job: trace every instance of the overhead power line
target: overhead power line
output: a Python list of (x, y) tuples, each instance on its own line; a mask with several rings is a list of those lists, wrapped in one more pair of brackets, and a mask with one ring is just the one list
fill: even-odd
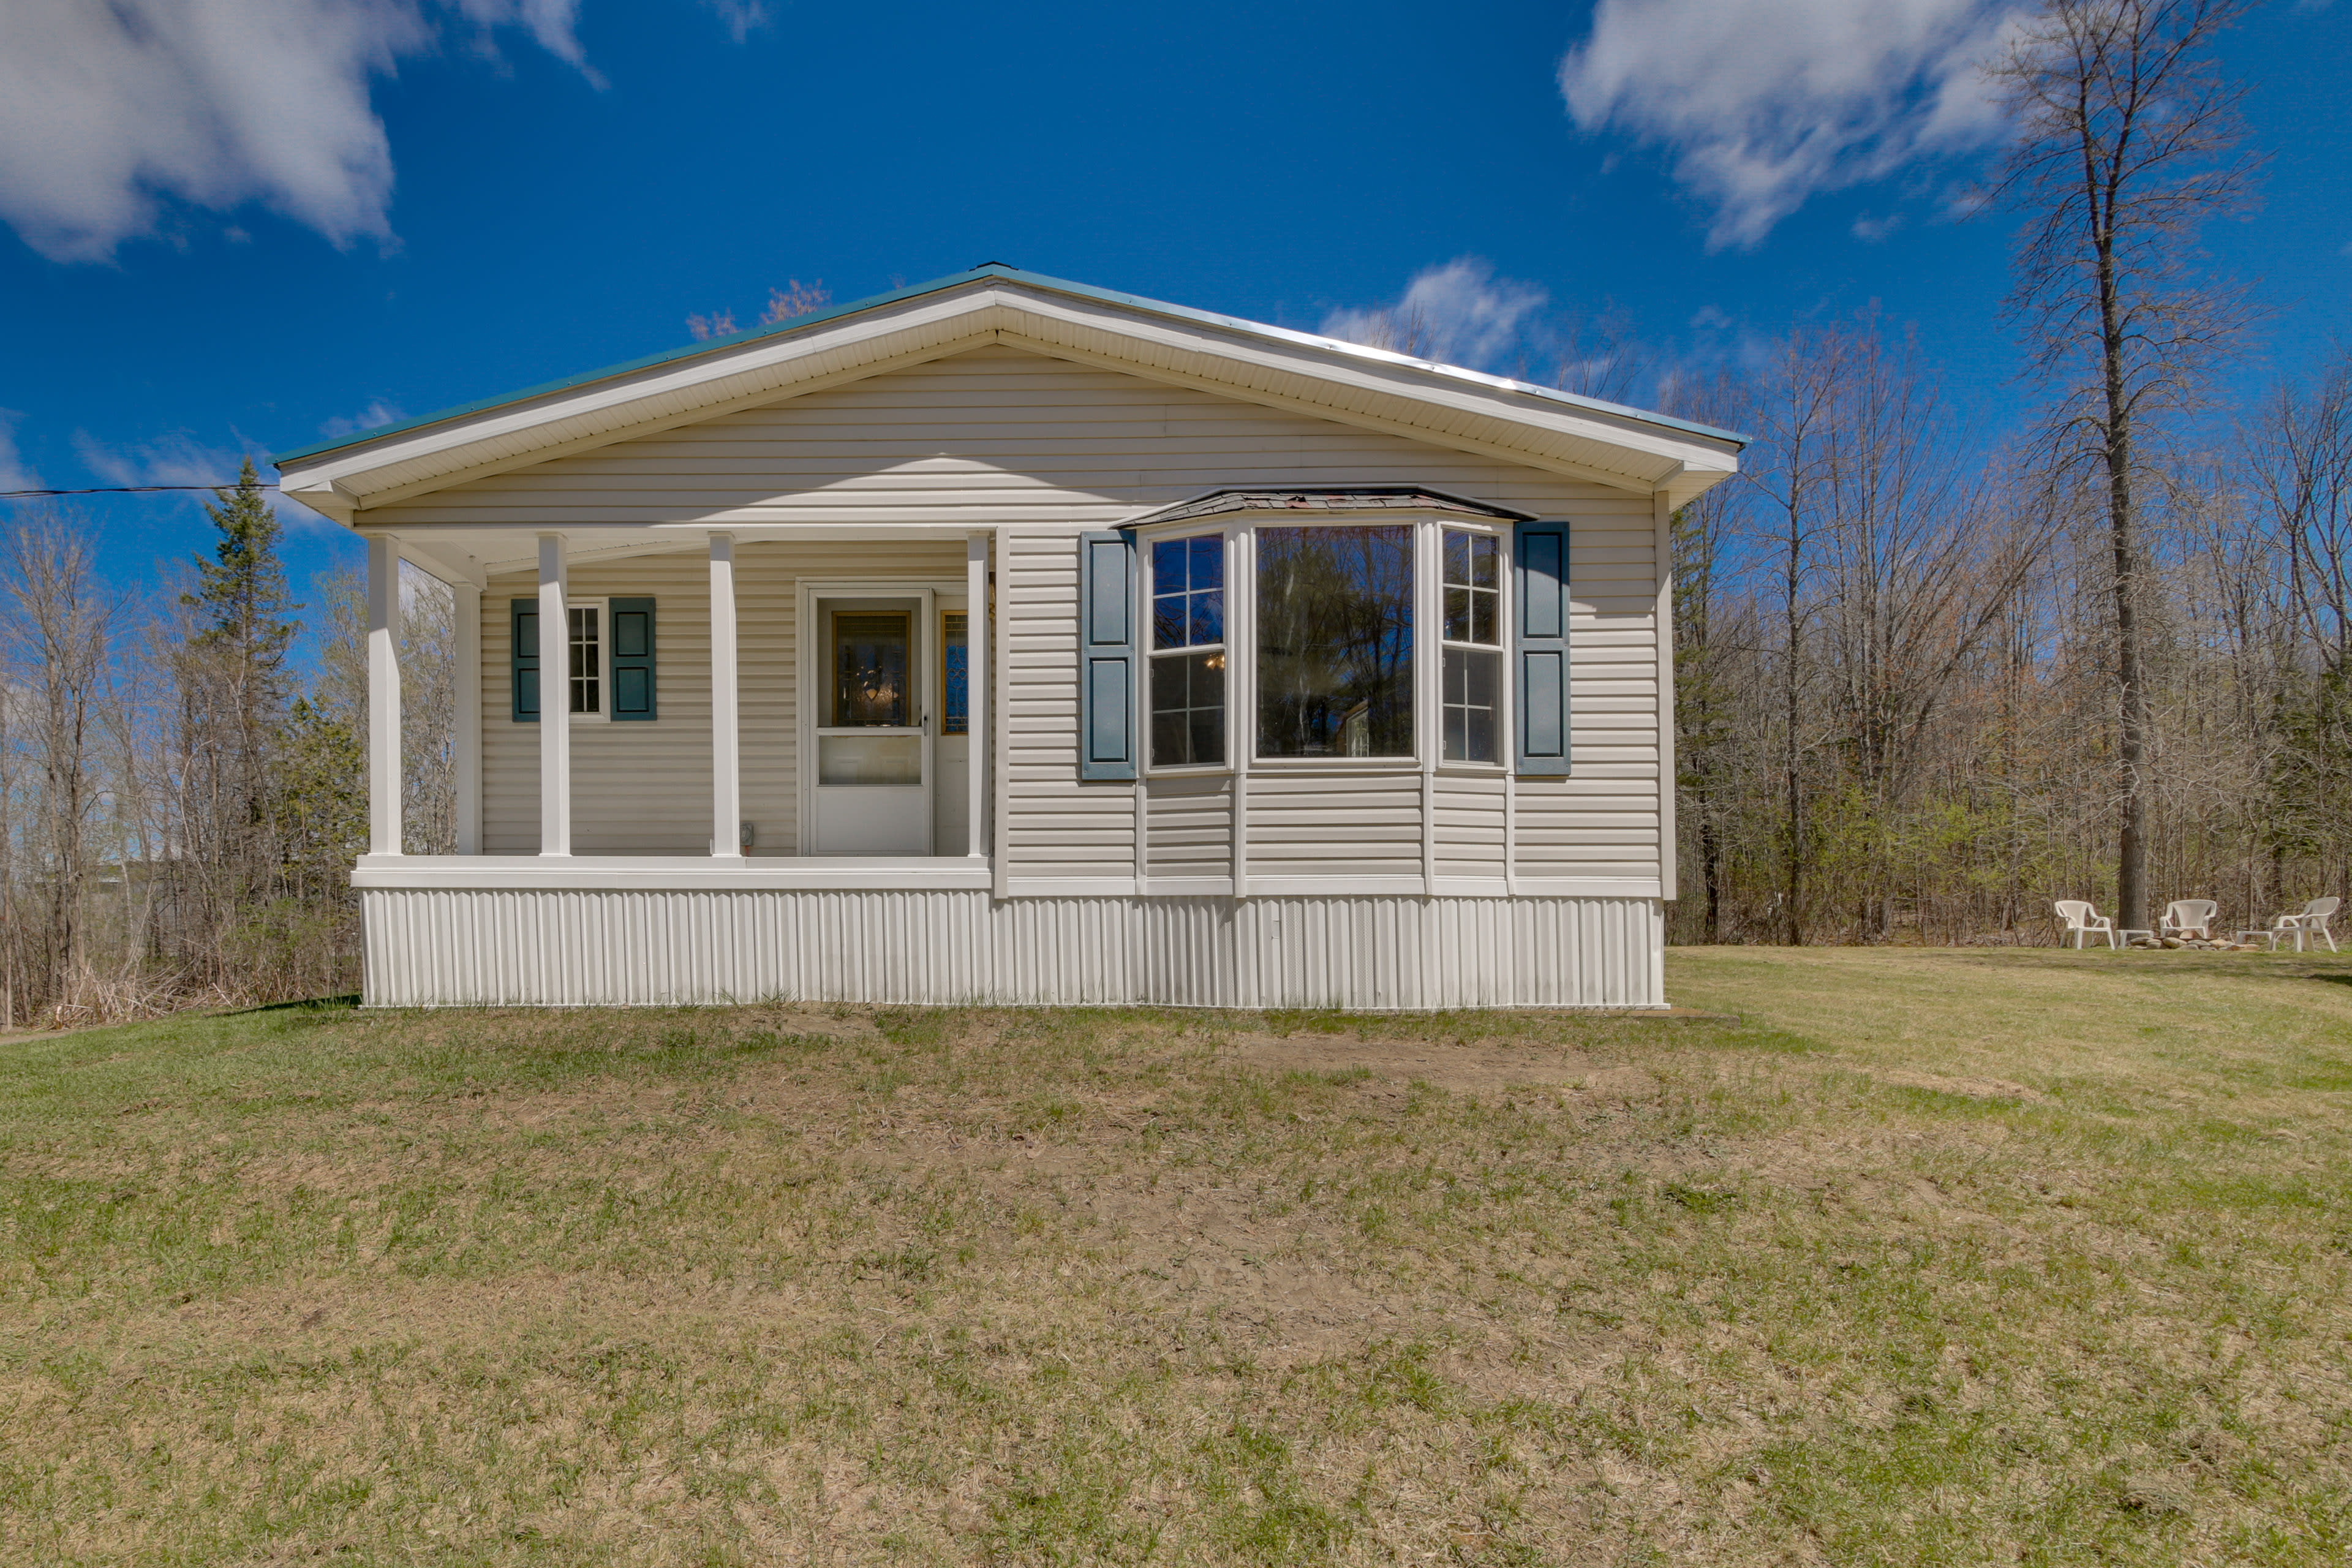
[[(0, 499), (49, 498), (79, 495), (152, 493), (235, 489), (238, 488), (238, 481), (231, 480), (217, 484), (129, 486), (73, 489), (36, 489), (0, 491)], [(280, 488), (276, 482), (257, 482), (257, 489), (276, 489)]]

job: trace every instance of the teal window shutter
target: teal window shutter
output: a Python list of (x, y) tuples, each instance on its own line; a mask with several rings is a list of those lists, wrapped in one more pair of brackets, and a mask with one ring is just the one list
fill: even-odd
[(655, 600), (650, 597), (615, 597), (609, 599), (611, 695), (610, 718), (614, 721), (656, 720), (656, 712)]
[(1131, 536), (1114, 531), (1084, 533), (1080, 538), (1079, 773), (1082, 780), (1134, 780), (1137, 776), (1137, 727), (1134, 712), (1136, 648), (1135, 551)]
[(1516, 769), (1522, 774), (1563, 775), (1570, 773), (1569, 534), (1565, 522), (1518, 523), (1516, 531), (1515, 696), (1517, 710)]
[(510, 602), (510, 671), (511, 719), (518, 722), (536, 722), (540, 717), (540, 692), (539, 607), (536, 598), (516, 598)]

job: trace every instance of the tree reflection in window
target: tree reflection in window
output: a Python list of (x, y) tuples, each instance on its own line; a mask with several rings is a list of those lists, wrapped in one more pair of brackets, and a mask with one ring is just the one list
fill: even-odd
[(906, 614), (844, 613), (835, 614), (835, 672), (832, 723), (839, 727), (908, 727), (909, 617)]
[(1260, 528), (1256, 533), (1258, 754), (1266, 757), (1401, 757), (1413, 754), (1413, 529), (1409, 525)]

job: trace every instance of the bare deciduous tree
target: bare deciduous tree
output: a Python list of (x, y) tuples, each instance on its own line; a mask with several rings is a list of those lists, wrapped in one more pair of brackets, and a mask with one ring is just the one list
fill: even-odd
[(2197, 275), (2195, 244), (2203, 224), (2238, 210), (2246, 198), (2253, 163), (2240, 153), (2239, 87), (2223, 79), (2210, 53), (2215, 37), (2249, 10), (2252, 0), (2053, 0), (2022, 27), (1992, 69), (2020, 130), (1998, 195), (2024, 212), (2012, 305), (2032, 330), (2037, 365), (2066, 388), (2053, 426), (2053, 450), (2062, 462), (2092, 464), (2102, 484), (2112, 564), (2120, 924), (2148, 925), (2149, 700), (2142, 626), (2146, 545), (2140, 536), (2144, 451), (2157, 420), (2194, 404), (2202, 376), (2246, 320), (2244, 295)]
[(6, 802), (9, 847), (5, 984), (0, 983), (0, 1027), (15, 1023), (20, 1004), (56, 1006), (69, 1000), (89, 979), (86, 933), (106, 796), (105, 725), (112, 703), (110, 654), (121, 607), (120, 597), (98, 582), (84, 530), (61, 510), (39, 509), (15, 512), (0, 536), (0, 704), (5, 706), (12, 763)]

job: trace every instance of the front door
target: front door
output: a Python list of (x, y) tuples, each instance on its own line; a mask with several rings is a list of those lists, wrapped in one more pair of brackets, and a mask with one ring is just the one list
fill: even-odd
[(932, 595), (924, 591), (900, 595), (819, 596), (814, 602), (816, 703), (811, 849), (814, 855), (928, 856), (931, 853), (932, 774), (928, 670)]

